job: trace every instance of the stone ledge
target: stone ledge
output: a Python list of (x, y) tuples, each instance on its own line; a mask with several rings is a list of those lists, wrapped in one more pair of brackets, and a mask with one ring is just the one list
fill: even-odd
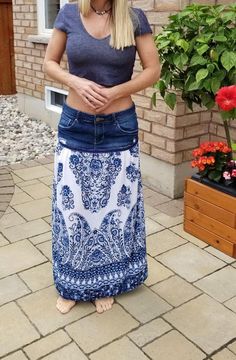
[(42, 35), (36, 34), (38, 35), (29, 35), (27, 38), (28, 41), (34, 43), (38, 43), (47, 44), (49, 41), (51, 36), (50, 34), (48, 35), (44, 34)]

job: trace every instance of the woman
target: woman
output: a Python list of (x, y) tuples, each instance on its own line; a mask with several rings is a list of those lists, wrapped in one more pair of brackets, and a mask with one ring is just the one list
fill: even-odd
[[(91, 301), (96, 307), (98, 313), (111, 309), (115, 295), (130, 291), (142, 283), (148, 276), (145, 235), (144, 208), (140, 167), (137, 114), (131, 95), (151, 85), (158, 80), (160, 72), (159, 59), (153, 39), (152, 30), (142, 9), (129, 7), (127, 0), (79, 0), (78, 2), (68, 3), (61, 8), (56, 18), (52, 35), (47, 48), (43, 66), (44, 71), (53, 79), (69, 87), (69, 92), (63, 107), (58, 126), (58, 141), (55, 152), (52, 207), (52, 238), (53, 274), (56, 288), (60, 294), (56, 306), (61, 313), (66, 313), (79, 301)], [(142, 62), (143, 71), (131, 79), (135, 59), (136, 49)], [(59, 64), (66, 47), (69, 66), (69, 73), (63, 70)]]

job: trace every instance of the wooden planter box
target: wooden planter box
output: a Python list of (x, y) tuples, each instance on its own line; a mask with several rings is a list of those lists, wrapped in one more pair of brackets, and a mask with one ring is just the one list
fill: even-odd
[(185, 178), (184, 205), (184, 229), (185, 231), (202, 240), (228, 255), (236, 258), (236, 197), (230, 195), (190, 178)]

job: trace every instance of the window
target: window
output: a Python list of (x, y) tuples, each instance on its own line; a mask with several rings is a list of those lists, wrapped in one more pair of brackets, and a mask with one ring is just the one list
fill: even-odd
[(68, 92), (62, 89), (58, 89), (53, 87), (47, 86), (45, 86), (45, 103), (46, 109), (59, 113), (61, 113), (63, 104), (64, 101), (66, 100)]
[(38, 0), (37, 3), (38, 24), (38, 30), (39, 34), (50, 34), (52, 30), (53, 24), (59, 10), (64, 4), (68, 2), (68, 0)]

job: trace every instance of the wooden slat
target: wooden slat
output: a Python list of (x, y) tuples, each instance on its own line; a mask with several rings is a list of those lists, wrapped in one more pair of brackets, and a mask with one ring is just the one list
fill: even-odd
[(192, 208), (188, 206), (184, 206), (184, 218), (205, 229), (208, 230), (213, 233), (220, 236), (224, 239), (231, 242), (236, 243), (236, 229), (234, 229), (198, 211), (193, 209)]
[(233, 213), (220, 207), (213, 204), (196, 196), (186, 192), (184, 192), (184, 204), (202, 213), (211, 217), (216, 220), (225, 224), (233, 228), (236, 228), (236, 214)]
[(204, 200), (205, 198), (209, 202), (213, 204), (229, 211), (229, 209), (232, 213), (236, 214), (236, 198), (217, 190), (212, 188), (211, 187), (194, 180), (188, 177), (185, 181), (185, 191), (191, 194), (195, 195)]
[(189, 233), (198, 238), (209, 244), (228, 255), (232, 257), (236, 258), (236, 245), (211, 232), (205, 229), (186, 219), (185, 218), (184, 225), (184, 230)]
[(11, 4), (12, 2), (12, 0), (0, 0), (0, 4), (7, 4), (5, 3)]

